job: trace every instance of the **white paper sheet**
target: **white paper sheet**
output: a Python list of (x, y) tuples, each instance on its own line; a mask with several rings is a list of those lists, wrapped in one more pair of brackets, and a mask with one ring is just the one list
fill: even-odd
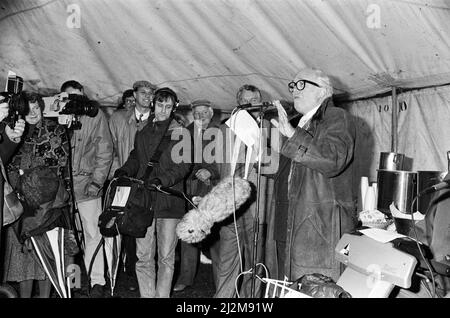
[(246, 111), (239, 111), (227, 120), (225, 124), (248, 146), (246, 147), (251, 147), (257, 143), (258, 139), (258, 132), (259, 134), (258, 126), (256, 122), (250, 114)]
[(374, 228), (371, 228), (367, 229), (359, 230), (359, 232), (377, 241), (382, 243), (386, 243), (398, 238), (405, 237), (407, 236), (400, 234), (396, 232), (388, 231), (380, 229)]
[[(259, 136), (258, 138), (259, 130), (258, 125), (251, 115), (246, 111), (239, 111), (228, 119), (225, 123), (237, 136), (234, 146), (232, 159), (231, 164), (231, 175), (233, 175), (235, 170), (239, 150), (241, 141), (247, 146), (245, 165), (245, 172), (244, 179), (247, 179), (249, 174), (251, 164), (253, 163), (258, 156), (258, 150), (257, 144), (259, 141)], [(252, 153), (255, 149), (255, 154)]]
[(112, 204), (112, 206), (123, 207), (125, 207), (126, 204), (130, 193), (131, 187), (126, 186), (126, 187), (125, 187), (120, 186), (116, 187), (116, 190)]

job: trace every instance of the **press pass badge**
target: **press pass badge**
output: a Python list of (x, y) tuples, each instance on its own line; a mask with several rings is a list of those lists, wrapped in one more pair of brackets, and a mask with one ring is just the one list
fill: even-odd
[(121, 207), (125, 207), (126, 203), (127, 203), (128, 199), (131, 189), (131, 187), (125, 186), (117, 186), (116, 189), (114, 196), (113, 203), (112, 201), (112, 206)]

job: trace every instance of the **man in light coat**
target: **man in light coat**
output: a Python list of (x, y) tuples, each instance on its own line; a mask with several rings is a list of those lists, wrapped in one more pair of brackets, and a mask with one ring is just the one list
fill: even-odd
[[(138, 81), (133, 84), (133, 96), (134, 104), (127, 108), (119, 110), (113, 113), (110, 118), (109, 123), (114, 149), (114, 157), (110, 175), (112, 177), (117, 169), (124, 165), (130, 153), (133, 149), (136, 132), (141, 131), (146, 125), (150, 116), (150, 107), (156, 87), (156, 86), (147, 81)], [(136, 242), (135, 238), (129, 236), (123, 235), (123, 239), (122, 244), (125, 255), (125, 262), (124, 266), (128, 277), (128, 288), (133, 291), (138, 287), (135, 281), (135, 265), (137, 260), (136, 251)]]
[[(108, 122), (103, 112), (99, 110), (96, 116), (92, 117), (85, 115), (80, 116), (81, 129), (74, 130), (71, 138), (72, 156), (73, 190), (75, 198), (80, 215), (82, 223), (85, 241), (84, 260), (87, 271), (94, 252), (102, 237), (98, 225), (98, 218), (102, 211), (102, 191), (103, 185), (107, 178), (111, 166), (113, 155), (113, 147)], [(103, 288), (105, 284), (104, 262), (103, 257), (99, 252), (94, 261), (90, 278), (92, 289), (90, 295), (95, 298), (103, 297)], [(70, 94), (84, 95), (84, 88), (79, 82), (72, 80), (62, 84), (61, 91)]]

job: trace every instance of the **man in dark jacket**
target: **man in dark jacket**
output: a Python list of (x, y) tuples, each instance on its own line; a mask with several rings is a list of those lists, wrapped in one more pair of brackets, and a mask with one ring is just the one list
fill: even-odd
[(278, 110), (279, 121), (271, 120), (287, 138), (282, 145), (281, 154), (291, 160), (289, 175), (286, 179), (288, 192), (287, 197), (289, 203), (286, 224), (285, 275), (291, 280), (296, 280), (305, 274), (318, 273), (337, 279), (340, 275), (340, 267), (334, 256), (334, 248), (343, 233), (353, 230), (357, 220), (355, 201), (355, 192), (352, 188), (352, 165), (355, 140), (355, 128), (350, 116), (345, 110), (333, 106), (331, 98), (333, 91), (329, 77), (319, 70), (307, 68), (301, 70), (288, 86), (293, 97), (295, 110), (304, 115), (300, 120), (298, 126), (294, 127), (289, 123), (286, 112), (278, 101), (273, 101)]
[[(255, 277), (254, 285), (250, 271), (254, 268), (253, 256), (255, 250), (256, 258), (256, 264), (261, 263), (263, 259), (264, 227), (264, 221), (266, 206), (266, 193), (267, 185), (266, 180), (262, 176), (260, 190), (259, 212), (256, 204), (257, 194), (254, 190), (247, 202), (236, 211), (236, 218), (230, 216), (221, 223), (220, 232), (220, 262), (218, 270), (215, 298), (231, 298), (237, 296), (245, 298), (253, 297), (260, 298), (262, 290), (262, 283)], [(246, 84), (241, 86), (236, 95), (236, 102), (240, 105), (250, 104), (257, 105), (262, 102), (262, 95), (260, 89), (253, 85)], [(225, 159), (219, 166), (220, 175), (222, 179), (232, 174), (231, 153), (226, 151), (227, 145), (234, 144), (230, 140), (235, 140), (234, 133), (223, 124), (221, 128), (223, 139)], [(246, 148), (243, 143), (238, 151), (236, 170), (234, 176), (245, 177), (245, 170)], [(252, 165), (249, 169), (247, 180), (256, 188), (258, 176), (256, 168)], [(258, 229), (259, 234), (256, 249), (254, 245), (256, 216), (258, 216)], [(257, 275), (263, 275), (262, 267), (257, 267)], [(242, 281), (237, 283), (238, 277), (242, 277)]]
[[(194, 164), (192, 172), (186, 181), (187, 191), (189, 195), (202, 197), (208, 193), (219, 180), (219, 171), (216, 163), (204, 157), (208, 154), (203, 154), (206, 145), (213, 141), (209, 140), (210, 136), (217, 135), (218, 125), (211, 121), (214, 112), (211, 101), (198, 99), (192, 102), (191, 107), (193, 113), (194, 121), (187, 128), (189, 135), (193, 138), (194, 152)], [(181, 291), (194, 283), (194, 279), (197, 271), (200, 254), (200, 249), (198, 244), (192, 244), (181, 241), (181, 255), (180, 274), (174, 287), (175, 292)], [(213, 231), (201, 245), (203, 247), (209, 247), (212, 261), (214, 283), (217, 284), (216, 280), (217, 276), (217, 268), (219, 264), (219, 248), (218, 233)]]
[[(172, 117), (178, 103), (176, 94), (170, 88), (161, 88), (155, 92), (153, 100), (154, 118), (150, 118), (148, 123), (142, 131), (137, 132), (134, 143), (134, 147), (124, 165), (116, 171), (115, 177), (128, 176), (143, 179), (149, 162), (154, 162), (152, 171), (144, 181), (148, 185), (160, 185), (183, 191), (183, 180), (189, 173), (191, 166), (190, 162), (179, 162), (172, 152), (172, 148), (178, 141), (172, 139), (172, 133), (182, 135), (175, 131), (184, 128)], [(154, 212), (154, 219), (144, 238), (136, 238), (137, 254), (136, 273), (141, 297), (150, 298), (155, 298), (169, 297), (174, 270), (175, 256), (175, 249), (177, 244), (176, 227), (180, 219), (185, 214), (184, 200), (176, 197), (156, 192), (152, 197)], [(158, 269), (156, 272), (155, 256), (158, 251)]]

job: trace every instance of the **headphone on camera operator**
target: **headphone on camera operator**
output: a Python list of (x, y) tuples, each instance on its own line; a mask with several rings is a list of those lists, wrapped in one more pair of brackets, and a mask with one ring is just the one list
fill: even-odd
[(177, 95), (171, 88), (167, 87), (163, 87), (156, 90), (153, 96), (152, 102), (150, 106), (150, 111), (152, 118), (155, 118), (155, 112), (156, 102), (160, 101), (164, 101), (168, 99), (169, 98), (171, 99), (173, 103), (173, 107), (170, 114), (169, 118), (171, 119), (175, 119), (178, 123), (184, 126), (184, 124), (181, 119), (174, 115), (179, 105), (179, 101)]
[(175, 112), (179, 104), (179, 101), (177, 95), (173, 90), (168, 87), (164, 87), (156, 90), (153, 96), (151, 107), (151, 112), (154, 113), (155, 111), (155, 105), (158, 100), (165, 100), (170, 97), (173, 102), (173, 107), (171, 115)]

